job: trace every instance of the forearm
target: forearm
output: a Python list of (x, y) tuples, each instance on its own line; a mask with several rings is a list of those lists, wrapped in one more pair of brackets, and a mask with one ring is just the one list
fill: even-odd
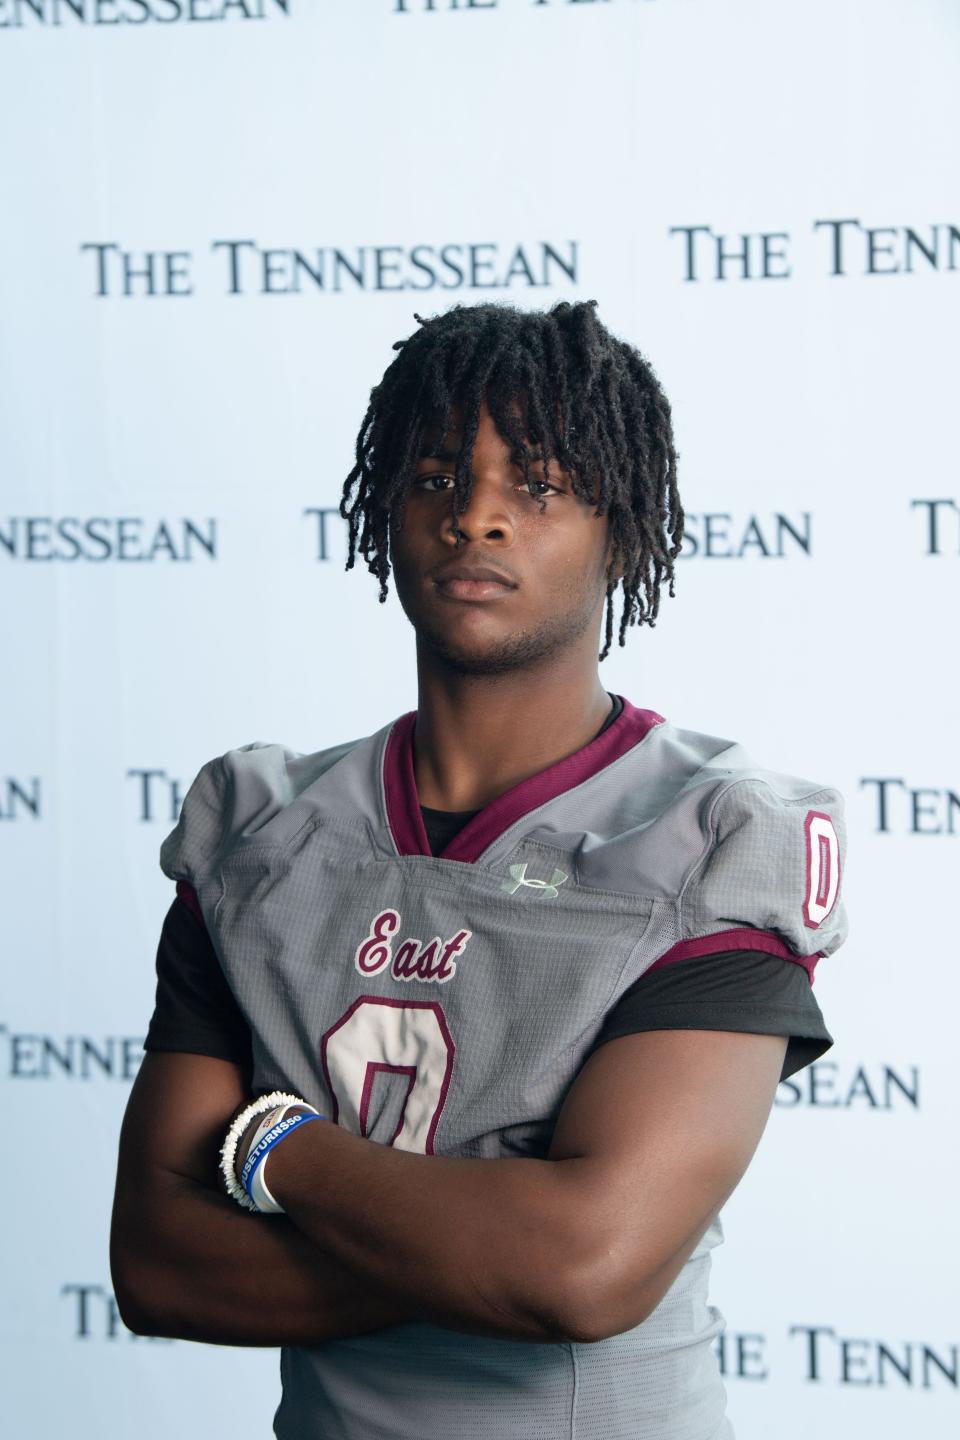
[(117, 1298), (125, 1323), (139, 1333), (231, 1345), (268, 1346), (317, 1343), (365, 1332), (412, 1318), (403, 1306), (376, 1292), (372, 1284), (357, 1277), (330, 1252), (321, 1249), (283, 1217), (257, 1217), (240, 1211), (231, 1200), (189, 1177), (157, 1173), (133, 1204), (118, 1196), (111, 1238), (111, 1259)]
[(583, 1192), (583, 1162), (524, 1159), (483, 1161), (420, 1156), (373, 1144), (326, 1123), (304, 1126), (276, 1147), (269, 1159), (269, 1186), (296, 1227), (377, 1292), (403, 1298), (421, 1318), (446, 1327), (520, 1339), (547, 1341), (571, 1338), (571, 1294), (589, 1278), (592, 1255), (578, 1237), (590, 1233), (581, 1213), (577, 1224), (571, 1223)]

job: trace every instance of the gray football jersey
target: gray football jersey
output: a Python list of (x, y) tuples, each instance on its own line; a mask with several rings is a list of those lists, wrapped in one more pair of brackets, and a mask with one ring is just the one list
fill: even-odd
[[(415, 789), (412, 713), (359, 742), (308, 755), (255, 741), (204, 764), (185, 797), (178, 824), (160, 848), (163, 871), (194, 886), (216, 954), (252, 1030), (255, 1090), (293, 1089), (350, 1131), (415, 1152), (481, 1158), (545, 1156), (560, 1107), (613, 1005), (641, 974), (684, 957), (752, 947), (812, 967), (841, 943), (846, 927), (839, 891), (844, 841), (841, 799), (833, 789), (758, 768), (736, 743), (676, 727), (626, 702), (619, 718), (586, 748), (522, 783), (480, 811), (438, 858), (430, 854)], [(445, 1440), (495, 1436), (529, 1440), (723, 1440), (731, 1435), (713, 1342), (724, 1321), (707, 1299), (710, 1252), (723, 1238), (718, 1216), (655, 1311), (638, 1327), (595, 1344), (534, 1344), (466, 1335), (426, 1324), (406, 1324), (320, 1346), (285, 1348), (281, 1362), (283, 1393), (274, 1428), (282, 1440)]]

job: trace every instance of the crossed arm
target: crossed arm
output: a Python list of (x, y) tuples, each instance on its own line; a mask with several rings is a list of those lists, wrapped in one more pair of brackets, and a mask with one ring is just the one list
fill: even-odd
[(409, 1154), (349, 1134), (333, 1124), (303, 1125), (270, 1154), (269, 1185), (288, 1214), (262, 1218), (241, 1210), (216, 1186), (216, 1153), (229, 1120), (246, 1096), (241, 1071), (228, 1062), (183, 1054), (147, 1054), (123, 1120), (111, 1239), (111, 1261), (120, 1314), (134, 1331), (219, 1343), (256, 1345), (313, 1344), (406, 1321), (426, 1321), (458, 1330), (526, 1341), (597, 1340), (640, 1324), (659, 1302), (749, 1164), (769, 1115), (787, 1043), (783, 1037), (724, 1031), (648, 1031), (611, 1040), (591, 1056), (566, 1097), (546, 1159), (465, 1160)]

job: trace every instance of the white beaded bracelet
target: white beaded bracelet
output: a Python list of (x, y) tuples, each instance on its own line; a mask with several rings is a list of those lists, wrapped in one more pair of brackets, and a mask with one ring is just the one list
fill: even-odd
[(282, 1213), (279, 1206), (273, 1211), (263, 1209), (249, 1196), (235, 1175), (235, 1164), (237, 1148), (241, 1137), (252, 1119), (267, 1112), (280, 1108), (284, 1111), (291, 1106), (301, 1106), (314, 1115), (320, 1113), (301, 1097), (284, 1092), (274, 1091), (258, 1098), (239, 1113), (228, 1130), (220, 1152), (220, 1169), (228, 1194), (243, 1208), (256, 1213)]

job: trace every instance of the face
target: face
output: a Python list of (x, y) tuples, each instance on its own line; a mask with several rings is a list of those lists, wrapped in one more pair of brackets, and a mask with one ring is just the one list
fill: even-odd
[(579, 643), (596, 647), (607, 582), (609, 532), (607, 517), (596, 517), (593, 505), (573, 493), (569, 477), (551, 462), (549, 481), (545, 480), (543, 462), (531, 463), (529, 483), (525, 485), (522, 468), (484, 405), (472, 454), (473, 489), (467, 508), (456, 520), (453, 513), (454, 469), (460, 437), (455, 429), (444, 437), (428, 433), (409, 494), (402, 527), (392, 535), (394, 573), (399, 599), (423, 647), (456, 671), (467, 674), (502, 674), (542, 662)]

